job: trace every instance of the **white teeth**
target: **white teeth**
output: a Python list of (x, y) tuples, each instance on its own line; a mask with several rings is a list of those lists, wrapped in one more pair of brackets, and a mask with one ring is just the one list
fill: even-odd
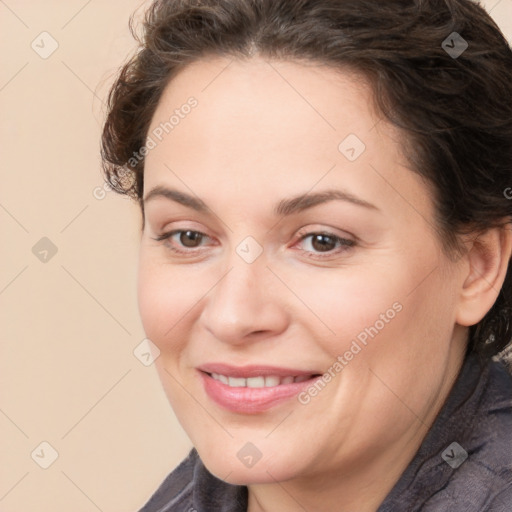
[(280, 377), (276, 376), (260, 376), (245, 378), (229, 377), (221, 374), (211, 373), (211, 377), (215, 380), (219, 381), (231, 387), (244, 387), (255, 388), (272, 387), (294, 383), (303, 382), (311, 378), (313, 375), (303, 375), (295, 377), (293, 376)]
[(280, 378), (276, 376), (266, 376), (265, 379), (265, 387), (271, 387), (278, 386), (280, 383)]
[(228, 383), (230, 387), (246, 387), (247, 383), (247, 379), (243, 378), (228, 377)]
[(228, 383), (228, 378), (223, 375), (218, 374), (216, 373), (212, 373), (211, 376), (216, 380), (218, 380), (226, 384)]
[(265, 378), (261, 376), (259, 377), (255, 377), (247, 378), (247, 387), (254, 388), (261, 388), (265, 386)]

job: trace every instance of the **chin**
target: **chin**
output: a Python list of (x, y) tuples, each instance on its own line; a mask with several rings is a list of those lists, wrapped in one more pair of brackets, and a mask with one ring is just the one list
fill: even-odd
[[(208, 471), (218, 478), (234, 485), (248, 485), (280, 482), (292, 479), (296, 476), (297, 466), (294, 461), (290, 461), (278, 459), (274, 456), (262, 457), (250, 467), (246, 467), (242, 461), (236, 456), (227, 458), (225, 450), (213, 454), (210, 450), (210, 455), (205, 455), (198, 448), (197, 450), (201, 459)], [(243, 461), (243, 453), (241, 457)]]

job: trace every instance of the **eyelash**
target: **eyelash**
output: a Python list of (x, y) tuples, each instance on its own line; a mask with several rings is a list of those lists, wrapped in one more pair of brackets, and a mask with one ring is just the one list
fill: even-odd
[(327, 231), (311, 231), (303, 233), (299, 232), (299, 240), (295, 243), (299, 243), (309, 238), (313, 239), (316, 236), (325, 236), (331, 238), (338, 248), (324, 252), (317, 252), (301, 249), (301, 251), (308, 255), (308, 257), (315, 259), (321, 259), (335, 256), (345, 252), (356, 245), (355, 241), (350, 239), (344, 238)]
[[(331, 238), (338, 246), (338, 248), (330, 251), (323, 252), (318, 252), (308, 251), (301, 249), (301, 251), (307, 254), (309, 258), (319, 259), (328, 258), (346, 251), (357, 244), (354, 240), (343, 238), (327, 231), (312, 231), (302, 234), (299, 231), (299, 238), (296, 243), (302, 242), (310, 237), (319, 236), (325, 236)], [(200, 247), (191, 248), (188, 250), (179, 249), (169, 243), (169, 240), (175, 235), (189, 232), (200, 235), (205, 238), (210, 238), (209, 236), (199, 231), (184, 229), (177, 230), (173, 230), (153, 238), (155, 240), (159, 242), (167, 242), (165, 245), (173, 252), (183, 255), (197, 252)]]

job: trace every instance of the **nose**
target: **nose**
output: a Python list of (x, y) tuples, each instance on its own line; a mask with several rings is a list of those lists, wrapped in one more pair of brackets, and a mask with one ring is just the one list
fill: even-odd
[(207, 296), (201, 314), (200, 320), (204, 328), (220, 341), (234, 345), (239, 345), (252, 341), (264, 339), (280, 334), (286, 329), (289, 322), (289, 310), (281, 300), (277, 281), (266, 265), (264, 260), (261, 258), (255, 262), (249, 264), (244, 261), (234, 261), (230, 269), (211, 291)]

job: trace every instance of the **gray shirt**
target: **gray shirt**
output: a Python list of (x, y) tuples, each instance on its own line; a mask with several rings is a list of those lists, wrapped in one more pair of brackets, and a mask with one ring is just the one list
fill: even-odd
[[(512, 512), (512, 377), (502, 362), (493, 361), (480, 363), (475, 355), (470, 354), (466, 358), (458, 377), (444, 405), (416, 454), (380, 507), (377, 512)], [(148, 502), (139, 512), (247, 512), (248, 487), (231, 485), (216, 478), (203, 465), (194, 448), (188, 456), (163, 482)]]

